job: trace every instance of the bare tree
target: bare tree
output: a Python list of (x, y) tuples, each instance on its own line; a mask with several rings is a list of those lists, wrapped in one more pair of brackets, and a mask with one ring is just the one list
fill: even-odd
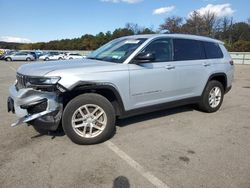
[(126, 23), (125, 25), (125, 29), (126, 27), (129, 31), (130, 30), (135, 34), (139, 34), (142, 29), (138, 24), (132, 23)]
[(203, 29), (203, 33), (204, 35), (214, 37), (219, 24), (218, 20), (215, 15), (214, 13), (208, 11), (207, 13), (202, 16), (203, 22), (204, 22)]
[(160, 30), (166, 30), (170, 32), (171, 33), (180, 33), (181, 31), (182, 26), (183, 22), (183, 18), (177, 16), (174, 16), (166, 18), (164, 23), (160, 25)]
[(227, 40), (228, 42), (228, 44), (232, 44), (232, 32), (233, 20), (232, 16), (231, 18), (225, 17), (222, 19), (221, 26), (221, 30), (217, 33), (221, 33), (220, 34), (219, 38), (222, 40)]

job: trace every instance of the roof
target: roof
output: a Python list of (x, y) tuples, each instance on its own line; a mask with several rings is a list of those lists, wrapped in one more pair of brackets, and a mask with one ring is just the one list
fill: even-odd
[(179, 38), (190, 39), (194, 40), (198, 40), (212, 42), (219, 43), (223, 44), (223, 42), (219, 40), (214, 39), (207, 37), (195, 35), (185, 34), (144, 34), (142, 35), (133, 35), (125, 37), (127, 38), (145, 38), (152, 39), (160, 37), (164, 37)]

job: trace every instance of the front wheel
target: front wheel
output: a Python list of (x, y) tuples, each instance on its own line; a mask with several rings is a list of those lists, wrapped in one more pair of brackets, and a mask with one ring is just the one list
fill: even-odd
[(8, 61), (12, 61), (13, 60), (9, 57), (8, 57), (4, 60)]
[(199, 104), (199, 108), (203, 111), (210, 113), (215, 112), (219, 109), (223, 101), (224, 95), (224, 88), (221, 82), (214, 80), (210, 81), (209, 81), (203, 93), (202, 98)]
[(78, 96), (70, 101), (67, 105), (63, 113), (62, 124), (65, 133), (74, 143), (79, 144), (96, 144), (104, 141), (110, 138), (114, 134), (115, 130), (115, 113), (114, 109), (112, 105), (106, 98), (102, 96), (97, 94), (92, 93), (90, 94), (83, 94)]

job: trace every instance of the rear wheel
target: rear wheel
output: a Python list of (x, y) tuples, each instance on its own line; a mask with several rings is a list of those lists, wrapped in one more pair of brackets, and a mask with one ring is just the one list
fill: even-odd
[(43, 60), (48, 61), (50, 59), (47, 57)]
[(113, 107), (111, 103), (104, 97), (100, 95), (96, 94), (82, 94), (75, 98), (70, 101), (67, 105), (64, 111), (62, 121), (62, 125), (65, 133), (74, 143), (81, 144), (96, 144), (104, 141), (110, 138), (114, 134), (115, 130), (115, 112)]
[(215, 112), (219, 109), (223, 101), (224, 95), (224, 88), (220, 81), (214, 80), (210, 81), (209, 81), (203, 93), (202, 98), (199, 104), (199, 108), (203, 111), (210, 113)]
[(26, 61), (31, 61), (31, 58), (27, 57), (29, 58), (26, 58)]

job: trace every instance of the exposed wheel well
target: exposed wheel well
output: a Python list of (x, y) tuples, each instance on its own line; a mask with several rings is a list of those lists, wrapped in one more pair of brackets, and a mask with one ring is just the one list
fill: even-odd
[(209, 82), (211, 80), (215, 80), (220, 82), (223, 86), (225, 91), (226, 91), (227, 87), (227, 78), (225, 74), (223, 73), (217, 73), (219, 74), (215, 74), (211, 76), (210, 75)]
[(103, 96), (108, 99), (113, 106), (117, 116), (121, 115), (123, 110), (123, 104), (119, 94), (112, 89), (108, 88), (88, 88), (84, 88), (78, 87), (80, 88), (75, 88), (74, 90), (67, 92), (63, 94), (63, 103), (64, 107), (66, 106), (68, 102), (79, 95), (86, 93), (94, 93), (99, 94)]

